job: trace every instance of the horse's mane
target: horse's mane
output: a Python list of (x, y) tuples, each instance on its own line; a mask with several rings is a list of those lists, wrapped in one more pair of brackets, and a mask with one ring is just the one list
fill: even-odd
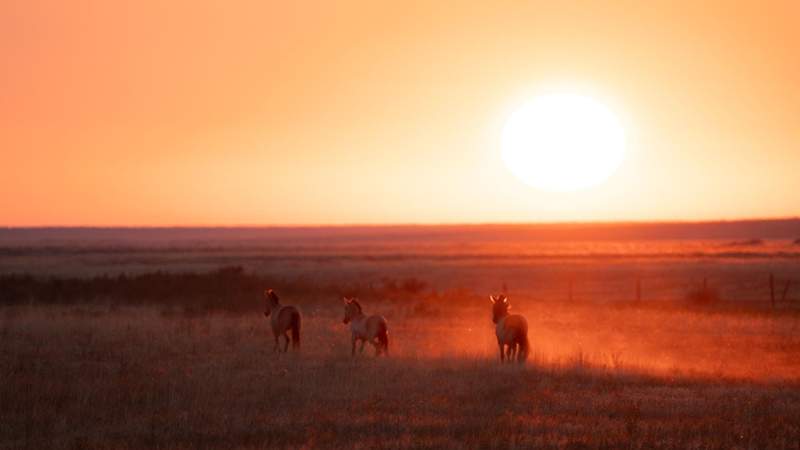
[(363, 312), (360, 304), (356, 299), (352, 299), (354, 300), (351, 300), (351, 304), (353, 304), (357, 307), (359, 312)]

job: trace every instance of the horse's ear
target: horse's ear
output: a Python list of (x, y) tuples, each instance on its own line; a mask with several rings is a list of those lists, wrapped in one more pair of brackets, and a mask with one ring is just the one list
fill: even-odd
[(505, 295), (501, 295), (499, 298), (503, 303), (508, 304), (508, 299)]
[(272, 289), (268, 289), (266, 292), (266, 296), (275, 301), (276, 302), (280, 301), (279, 300), (279, 298), (277, 295)]
[(492, 294), (491, 296), (490, 294), (489, 299), (492, 304), (496, 303), (496, 300)]
[(346, 305), (350, 303), (350, 300), (346, 297), (342, 297), (343, 303)]
[(265, 290), (264, 290), (263, 294), (265, 298), (269, 298), (272, 291), (271, 289), (267, 289)]

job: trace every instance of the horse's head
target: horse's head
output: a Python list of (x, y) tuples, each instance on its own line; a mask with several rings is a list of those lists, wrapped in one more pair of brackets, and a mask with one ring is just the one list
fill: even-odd
[(347, 324), (359, 315), (361, 314), (361, 307), (356, 298), (351, 298), (343, 297), (344, 307), (344, 316), (343, 323)]
[(264, 291), (264, 295), (266, 302), (266, 309), (264, 315), (268, 317), (270, 314), (272, 309), (279, 304), (279, 299), (277, 295), (272, 289), (268, 289)]
[(493, 315), (492, 319), (494, 323), (497, 323), (499, 320), (508, 315), (508, 311), (511, 307), (507, 297), (502, 294), (495, 297), (495, 296), (490, 295), (490, 300), (493, 304), (492, 311)]

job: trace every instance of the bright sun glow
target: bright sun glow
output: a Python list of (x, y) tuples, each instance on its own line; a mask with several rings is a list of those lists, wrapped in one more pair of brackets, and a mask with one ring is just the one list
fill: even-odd
[(573, 191), (596, 185), (608, 179), (622, 162), (624, 157), (624, 134), (621, 124), (612, 112), (604, 106), (588, 97), (563, 93), (549, 93), (535, 98), (518, 109), (509, 117), (503, 130), (502, 141), (502, 156), (507, 167), (521, 180), (530, 186), (549, 191)]

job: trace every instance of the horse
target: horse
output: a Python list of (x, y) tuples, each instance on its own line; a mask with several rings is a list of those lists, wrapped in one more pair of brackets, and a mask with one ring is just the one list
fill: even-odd
[(355, 356), (356, 350), (356, 342), (361, 339), (360, 353), (363, 353), (364, 347), (366, 342), (370, 342), (375, 348), (377, 357), (383, 352), (388, 357), (388, 348), (389, 342), (387, 320), (382, 316), (376, 315), (372, 315), (368, 317), (363, 313), (361, 306), (357, 299), (343, 297), (345, 312), (343, 323), (350, 325), (351, 333), (351, 356)]
[(286, 340), (282, 351), (287, 353), (290, 339), (288, 333), (291, 330), (291, 339), (294, 350), (299, 349), (300, 341), (301, 316), (297, 308), (293, 306), (285, 306), (280, 304), (279, 296), (271, 289), (263, 291), (266, 299), (266, 309), (264, 312), (264, 316), (270, 319), (271, 326), (275, 341), (274, 351), (281, 352), (280, 347), (279, 337), (283, 336)]
[(500, 359), (502, 363), (507, 356), (509, 362), (513, 361), (516, 354), (517, 362), (521, 363), (525, 361), (529, 354), (530, 345), (527, 334), (528, 330), (527, 320), (522, 316), (517, 314), (509, 315), (508, 311), (511, 307), (507, 297), (504, 295), (494, 296), (490, 295), (490, 300), (493, 305), (493, 315), (492, 319), (496, 326), (496, 335), (500, 352)]

